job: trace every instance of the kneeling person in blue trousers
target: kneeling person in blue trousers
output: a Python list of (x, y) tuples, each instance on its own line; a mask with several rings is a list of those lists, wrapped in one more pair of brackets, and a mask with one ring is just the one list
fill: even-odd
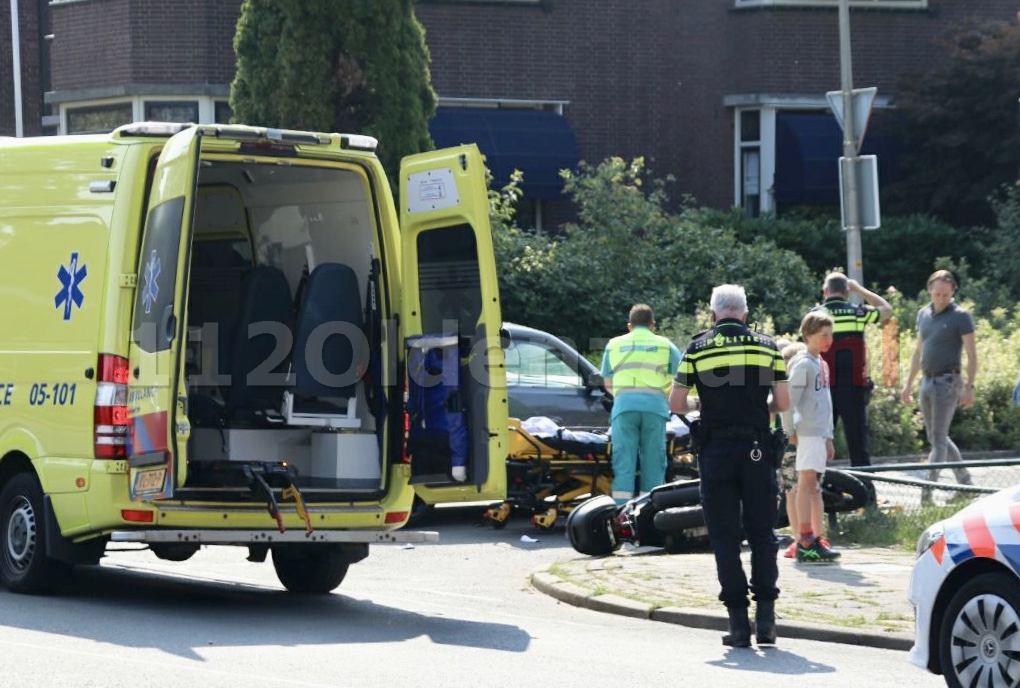
[(604, 353), (601, 369), (606, 389), (615, 396), (611, 418), (612, 433), (613, 497), (620, 505), (634, 497), (636, 471), (640, 461), (640, 491), (645, 494), (664, 482), (666, 465), (666, 423), (669, 417), (668, 395), (673, 377), (682, 358), (679, 349), (665, 337), (654, 334), (655, 323), (651, 306), (636, 303), (630, 310), (627, 334), (611, 339)]

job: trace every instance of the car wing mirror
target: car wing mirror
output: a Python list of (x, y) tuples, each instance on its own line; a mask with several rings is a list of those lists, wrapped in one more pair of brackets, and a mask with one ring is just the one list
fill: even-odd
[(511, 344), (511, 336), (509, 331), (506, 327), (501, 327), (499, 331), (500, 345), (502, 349), (508, 349)]

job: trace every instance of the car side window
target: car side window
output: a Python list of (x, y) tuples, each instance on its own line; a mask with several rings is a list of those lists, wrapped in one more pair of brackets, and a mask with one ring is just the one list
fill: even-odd
[(553, 351), (541, 345), (529, 342), (511, 342), (510, 346), (505, 352), (507, 376), (508, 383), (524, 386), (556, 387), (560, 388), (575, 387), (580, 388), (584, 386), (579, 374), (555, 355)]

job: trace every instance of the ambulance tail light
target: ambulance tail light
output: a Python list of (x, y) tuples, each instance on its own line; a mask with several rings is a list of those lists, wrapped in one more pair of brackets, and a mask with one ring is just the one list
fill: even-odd
[(128, 413), (127, 403), (129, 372), (129, 362), (126, 358), (108, 354), (100, 354), (98, 358), (98, 375), (96, 395), (94, 407), (94, 452), (97, 459), (120, 459), (127, 457)]

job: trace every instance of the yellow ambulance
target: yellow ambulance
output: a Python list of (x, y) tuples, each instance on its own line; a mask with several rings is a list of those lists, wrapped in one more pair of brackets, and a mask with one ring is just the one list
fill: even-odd
[(49, 592), (77, 565), (97, 565), (108, 543), (142, 543), (161, 559), (184, 561), (205, 544), (247, 547), (248, 561), (271, 559), (280, 581), (290, 592), (325, 593), (340, 585), (350, 564), (367, 557), (369, 544), (433, 541), (437, 533), (402, 531), (416, 491), (432, 502), (501, 499), (505, 491), (507, 412), (500, 312), (482, 156), (474, 145), (410, 156), (401, 163), (399, 201), (395, 201), (371, 137), (228, 125), (134, 123), (104, 135), (0, 139), (0, 433), (0, 581), (13, 592)]

